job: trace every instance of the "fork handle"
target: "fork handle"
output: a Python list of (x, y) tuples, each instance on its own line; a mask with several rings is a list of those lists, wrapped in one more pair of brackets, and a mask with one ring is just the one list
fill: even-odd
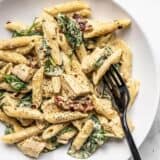
[(120, 115), (120, 117), (123, 129), (128, 143), (130, 149), (134, 160), (141, 160), (141, 158), (138, 150), (136, 146), (133, 138), (128, 126), (126, 116), (126, 111), (125, 113)]

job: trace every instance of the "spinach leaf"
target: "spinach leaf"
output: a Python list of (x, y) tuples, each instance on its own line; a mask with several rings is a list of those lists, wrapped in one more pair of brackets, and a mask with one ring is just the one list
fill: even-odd
[(14, 75), (5, 75), (4, 78), (5, 82), (9, 84), (14, 90), (18, 92), (23, 89), (26, 88), (26, 83), (25, 83), (19, 79), (19, 78)]
[(5, 135), (10, 134), (14, 132), (13, 128), (9, 125), (6, 125), (5, 131)]
[(31, 107), (32, 105), (32, 95), (33, 94), (29, 93), (25, 95), (21, 98), (19, 105), (19, 107)]
[(65, 34), (66, 38), (73, 49), (75, 49), (81, 45), (83, 41), (83, 39), (82, 32), (81, 32), (79, 27), (78, 26), (75, 21), (68, 17), (62, 14), (58, 14), (58, 16), (56, 17), (59, 24), (61, 28), (63, 33)]
[(48, 57), (47, 58), (45, 62), (45, 68), (44, 66), (45, 74), (45, 75), (50, 76), (58, 76), (62, 74), (63, 72), (63, 71), (60, 66), (56, 65), (51, 57), (50, 56)]
[(75, 151), (77, 152), (70, 150), (69, 149), (68, 154), (72, 156), (72, 157), (79, 158), (81, 159), (90, 157), (98, 148), (106, 142), (107, 138), (107, 137), (104, 130), (101, 125), (98, 119), (95, 115), (92, 115), (91, 118), (95, 123), (95, 125), (94, 129), (92, 133), (89, 137), (88, 139), (79, 151)]
[(95, 62), (94, 67), (96, 69), (98, 69), (104, 62), (106, 58), (106, 56), (104, 55), (102, 56)]
[(19, 31), (15, 31), (12, 33), (12, 37), (17, 37), (26, 36), (41, 35), (42, 35), (42, 33), (36, 30), (36, 28), (39, 23), (35, 22), (36, 20), (36, 18), (35, 18), (32, 24), (28, 29), (24, 30), (17, 32)]

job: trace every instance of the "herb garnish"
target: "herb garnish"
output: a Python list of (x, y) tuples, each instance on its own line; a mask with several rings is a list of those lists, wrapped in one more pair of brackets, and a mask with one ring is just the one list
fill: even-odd
[(36, 30), (37, 25), (40, 23), (36, 22), (36, 18), (35, 18), (31, 26), (27, 29), (20, 31), (14, 31), (12, 35), (12, 37), (17, 37), (26, 36), (41, 35), (42, 35), (42, 33)]
[(62, 30), (62, 31), (65, 35), (69, 43), (73, 49), (75, 49), (81, 45), (83, 41), (83, 39), (82, 32), (81, 32), (79, 27), (78, 26), (75, 21), (68, 17), (62, 14), (58, 14), (58, 16), (56, 17), (59, 24)]
[(19, 79), (19, 78), (14, 75), (5, 75), (4, 78), (5, 82), (9, 84), (11, 87), (12, 88), (16, 91), (18, 92), (23, 89), (26, 88), (26, 83), (25, 83)]

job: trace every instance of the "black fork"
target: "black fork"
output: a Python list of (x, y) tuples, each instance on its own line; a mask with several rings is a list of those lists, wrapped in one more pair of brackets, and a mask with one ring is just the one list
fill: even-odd
[(141, 160), (140, 154), (139, 153), (132, 136), (127, 123), (127, 118), (126, 118), (128, 103), (129, 105), (130, 97), (129, 92), (124, 81), (121, 76), (117, 70), (114, 65), (111, 65), (110, 69), (109, 70), (104, 77), (103, 77), (106, 84), (112, 95), (118, 111), (120, 116), (122, 127), (124, 131), (126, 138), (134, 160)]

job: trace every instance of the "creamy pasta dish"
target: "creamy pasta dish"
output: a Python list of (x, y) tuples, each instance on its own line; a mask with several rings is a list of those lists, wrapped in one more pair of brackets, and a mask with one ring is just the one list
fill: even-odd
[[(126, 29), (130, 27), (131, 23), (130, 19), (120, 19), (108, 21), (99, 21), (91, 18), (91, 8), (85, 1), (71, 1), (63, 4), (60, 4), (43, 9), (39, 16), (34, 19), (33, 23), (29, 25), (16, 21), (9, 21), (5, 24), (5, 28), (11, 32), (12, 36), (10, 39), (0, 40), (0, 119), (6, 126), (5, 134), (0, 139), (7, 144), (15, 144), (19, 150), (28, 156), (38, 158), (40, 154), (56, 150), (64, 145), (69, 144), (70, 146), (67, 152), (70, 156), (83, 159), (90, 156), (105, 143), (109, 142), (110, 139), (123, 139), (124, 135), (119, 116), (112, 102), (113, 99), (104, 82), (103, 77), (112, 64), (114, 65), (123, 77), (129, 90), (131, 99), (129, 105), (133, 104), (139, 89), (139, 82), (131, 77), (132, 63), (132, 54), (129, 48), (125, 42), (116, 36), (116, 33)], [(128, 117), (128, 123), (132, 131), (134, 127), (130, 119)]]

